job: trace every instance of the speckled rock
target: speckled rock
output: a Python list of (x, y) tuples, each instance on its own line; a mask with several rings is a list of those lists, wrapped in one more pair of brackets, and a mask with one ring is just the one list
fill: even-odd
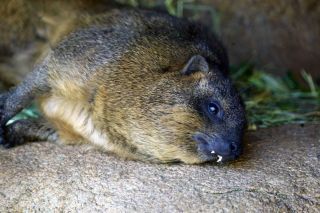
[(221, 212), (228, 210), (239, 212), (286, 212), (297, 211), (320, 212), (320, 125), (310, 125), (303, 127), (293, 125), (261, 130), (254, 132), (249, 132), (246, 137), (246, 148), (245, 153), (238, 161), (223, 165), (216, 164), (196, 165), (184, 165), (180, 164), (168, 165), (147, 164), (142, 162), (126, 161), (105, 153), (79, 146), (60, 146), (46, 142), (29, 144), (8, 150), (0, 149), (0, 212), (31, 211), (40, 211), (87, 212), (91, 211), (150, 212)]

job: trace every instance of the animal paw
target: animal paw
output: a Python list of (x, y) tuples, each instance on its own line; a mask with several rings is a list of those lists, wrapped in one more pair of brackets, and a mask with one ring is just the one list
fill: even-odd
[(12, 145), (10, 141), (8, 141), (6, 136), (7, 134), (7, 130), (5, 118), (5, 111), (4, 107), (6, 99), (7, 99), (8, 93), (3, 93), (1, 94), (0, 95), (0, 145), (1, 145), (6, 148), (8, 148), (12, 147)]
[(9, 127), (9, 128), (6, 129), (5, 136), (5, 143), (4, 147), (6, 148), (10, 148), (23, 144), (25, 142), (23, 137), (17, 134), (14, 130), (14, 129)]
[[(0, 145), (5, 146), (3, 147), (8, 147), (8, 144), (5, 138), (5, 132), (4, 128), (5, 130), (5, 125), (0, 125)], [(2, 112), (0, 108), (0, 122), (1, 124), (2, 116)]]
[(0, 127), (0, 145), (4, 145), (5, 143), (4, 136), (4, 132), (2, 127)]
[(6, 128), (2, 128), (2, 134), (0, 137), (0, 144), (5, 148), (11, 148), (24, 143), (24, 139), (21, 135), (20, 136), (16, 130), (16, 127), (19, 125), (18, 120), (17, 124), (14, 123), (10, 125), (5, 127)]

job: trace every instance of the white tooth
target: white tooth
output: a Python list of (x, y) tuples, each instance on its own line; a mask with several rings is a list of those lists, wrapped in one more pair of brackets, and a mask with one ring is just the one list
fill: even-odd
[(221, 162), (222, 158), (222, 156), (218, 155), (218, 159), (217, 162)]
[(216, 152), (213, 150), (210, 152), (213, 154)]

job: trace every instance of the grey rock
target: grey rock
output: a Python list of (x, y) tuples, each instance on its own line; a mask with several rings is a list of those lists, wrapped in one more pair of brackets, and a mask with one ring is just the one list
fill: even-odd
[(229, 212), (290, 212), (295, 211), (320, 212), (320, 124), (310, 124), (303, 127), (292, 125), (249, 132), (246, 136), (246, 148), (242, 157), (237, 161), (227, 164), (185, 165), (181, 164), (165, 165), (149, 164), (132, 161), (127, 161), (105, 153), (82, 146), (61, 146), (45, 142), (28, 144), (8, 150), (0, 149), (0, 212), (32, 211), (49, 212), (61, 211), (66, 212), (115, 212)]
[(316, 0), (301, 0), (297, 1), (287, 0), (262, 0), (258, 1), (246, 0), (237, 1), (231, 0), (200, 0), (205, 5), (209, 5), (216, 9), (219, 15), (221, 36), (228, 49), (231, 63), (239, 63), (245, 61), (250, 60), (256, 64), (258, 68), (278, 74), (285, 74), (288, 69), (293, 71), (296, 75), (300, 75), (301, 70), (305, 70), (313, 75), (315, 79), (320, 78), (320, 73), (318, 68), (320, 64), (319, 60), (320, 54), (318, 50), (320, 46), (320, 1)]

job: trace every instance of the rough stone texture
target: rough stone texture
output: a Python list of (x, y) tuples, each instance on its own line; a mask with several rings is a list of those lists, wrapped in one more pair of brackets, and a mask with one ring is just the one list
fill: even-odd
[(95, 150), (89, 150), (84, 147), (60, 146), (48, 143), (35, 143), (22, 146), (9, 150), (0, 149), (0, 212), (25, 211), (40, 211), (57, 210), (66, 212), (111, 211), (171, 212), (190, 211), (199, 212), (221, 212), (225, 210), (232, 210), (238, 212), (271, 212), (275, 211), (286, 212), (297, 211), (320, 212), (320, 124), (301, 127), (297, 125), (286, 126), (250, 132), (246, 135), (247, 147), (245, 153), (242, 158), (235, 162), (224, 165), (209, 164), (205, 165), (159, 165), (123, 160)]
[(260, 68), (280, 73), (289, 69), (291, 69), (297, 73), (304, 69), (320, 79), (319, 65), (320, 50), (320, 1), (316, 0), (262, 0), (258, 1), (252, 0), (243, 0), (239, 1), (229, 0), (201, 0), (200, 2), (213, 6), (220, 13), (221, 27), (221, 35), (229, 51), (232, 63), (238, 63), (245, 60), (250, 60), (258, 64)]

